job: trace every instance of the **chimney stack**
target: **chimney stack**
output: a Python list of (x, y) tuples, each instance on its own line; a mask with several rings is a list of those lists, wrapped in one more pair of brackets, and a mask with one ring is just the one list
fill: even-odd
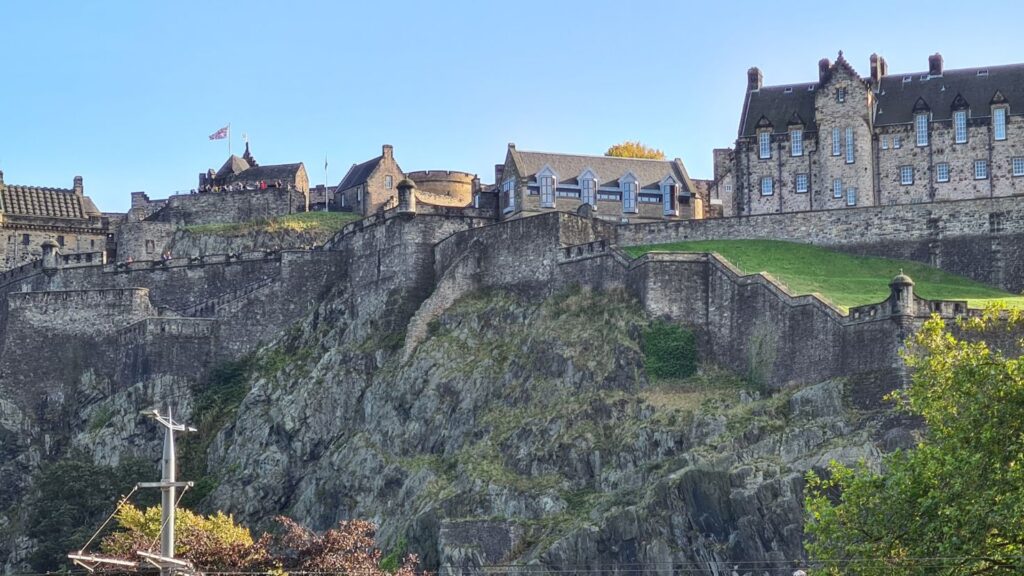
[(819, 82), (823, 84), (828, 81), (830, 77), (830, 72), (831, 64), (828, 58), (823, 58), (818, 62), (819, 70)]
[(884, 58), (873, 53), (870, 57), (871, 80), (875, 85), (879, 84), (881, 79), (886, 76), (888, 72), (887, 68), (887, 64)]
[(73, 185), (74, 193), (79, 196), (83, 195), (83, 178), (80, 176), (75, 176), (73, 181), (74, 183)]
[(502, 183), (502, 179), (504, 170), (504, 164), (495, 164), (494, 168), (495, 182), (496, 186), (500, 187)]
[(943, 59), (940, 53), (938, 52), (928, 57), (929, 67), (929, 75), (934, 77), (943, 76)]
[(749, 92), (758, 91), (760, 90), (763, 84), (763, 76), (758, 67), (753, 67), (748, 70), (748, 81), (747, 88)]
[(1, 169), (0, 172), (0, 185), (4, 185), (3, 172)]
[(382, 147), (382, 156), (385, 158), (393, 158), (393, 146), (389, 144), (384, 144)]

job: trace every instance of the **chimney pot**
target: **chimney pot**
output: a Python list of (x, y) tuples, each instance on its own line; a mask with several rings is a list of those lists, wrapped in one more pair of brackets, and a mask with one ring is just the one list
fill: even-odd
[(753, 67), (748, 70), (748, 83), (747, 88), (749, 92), (751, 92), (760, 90), (763, 84), (763, 75), (758, 67)]
[(874, 84), (878, 85), (881, 79), (887, 75), (887, 64), (884, 58), (873, 53), (870, 58), (871, 79)]
[(937, 52), (929, 57), (929, 76), (942, 76), (943, 72), (943, 59), (940, 53)]
[(1, 169), (0, 172), (0, 185), (4, 185), (3, 172)]
[(830, 76), (830, 72), (831, 64), (828, 58), (824, 58), (819, 61), (819, 82), (823, 83), (827, 82)]
[(386, 158), (393, 158), (393, 146), (389, 144), (384, 144), (382, 147), (382, 156)]
[(80, 176), (75, 176), (73, 182), (73, 187), (75, 194), (82, 195), (84, 191), (83, 184), (83, 178)]

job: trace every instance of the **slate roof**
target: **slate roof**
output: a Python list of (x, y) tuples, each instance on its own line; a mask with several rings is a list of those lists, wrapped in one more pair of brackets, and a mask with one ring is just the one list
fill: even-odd
[(0, 186), (0, 201), (3, 212), (10, 215), (33, 216), (55, 218), (84, 219), (91, 215), (101, 215), (92, 202), (87, 198), (78, 195), (71, 189), (52, 188), (4, 184)]
[[(924, 100), (931, 111), (933, 121), (950, 120), (952, 116), (952, 103), (958, 94), (962, 96), (970, 107), (970, 117), (988, 117), (992, 114), (990, 106), (997, 91), (1005, 98), (1014, 113), (1024, 113), (1024, 63), (991, 67), (944, 70), (942, 76), (929, 77), (927, 72), (904, 74), (890, 74), (881, 79), (875, 110), (875, 125), (884, 125), (913, 122), (913, 110), (919, 98)], [(978, 75), (982, 71), (987, 71), (987, 74)]]
[(285, 182), (294, 183), (298, 173), (303, 167), (303, 163), (295, 163), (291, 164), (270, 165), (250, 167), (243, 171), (233, 174), (229, 173), (224, 179), (224, 184), (230, 184), (236, 182), (248, 182), (271, 181), (279, 179)]
[(754, 136), (759, 122), (764, 118), (771, 123), (774, 133), (785, 133), (790, 122), (796, 113), (803, 122), (805, 131), (817, 131), (815, 119), (815, 92), (818, 82), (764, 87), (757, 91), (748, 91), (745, 101), (739, 134), (741, 136)]
[(671, 175), (680, 183), (683, 192), (695, 193), (695, 188), (681, 160), (652, 160), (603, 156), (577, 155), (541, 152), (522, 151), (509, 147), (509, 153), (521, 177), (532, 178), (547, 165), (557, 174), (559, 181), (563, 183), (578, 184), (578, 177), (588, 168), (594, 172), (598, 179), (598, 186), (618, 187), (620, 177), (631, 171), (637, 177), (641, 191), (650, 190), (660, 191), (660, 183), (666, 176)]
[(225, 162), (216, 174), (216, 178), (220, 180), (227, 178), (232, 175), (237, 175), (249, 169), (250, 167), (249, 163), (244, 159), (236, 155), (232, 154)]
[(372, 173), (376, 169), (384, 156), (379, 156), (375, 158), (359, 164), (354, 164), (349, 170), (336, 189), (340, 191), (349, 189), (358, 185), (364, 184)]

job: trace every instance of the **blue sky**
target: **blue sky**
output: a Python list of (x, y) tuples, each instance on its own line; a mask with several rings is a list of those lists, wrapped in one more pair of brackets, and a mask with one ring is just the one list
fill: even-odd
[(493, 164), (502, 162), (508, 141), (522, 149), (595, 154), (624, 139), (638, 139), (684, 161), (693, 177), (711, 177), (711, 148), (729, 146), (735, 138), (748, 66), (760, 66), (767, 85), (815, 80), (820, 57), (834, 59), (839, 49), (864, 76), (872, 51), (885, 56), (893, 73), (927, 70), (927, 55), (942, 52), (947, 69), (1024, 62), (1019, 32), (1024, 2), (988, 2), (978, 7), (960, 2), (720, 2), (696, 4), (678, 1), (359, 2), (174, 2), (5, 2), (0, 11), (5, 31), (0, 53), (0, 166), (8, 183), (70, 187), (74, 175), (83, 175), (87, 192), (105, 212), (127, 210), (130, 191), (143, 190), (155, 198), (195, 187), (198, 172), (219, 167), (228, 155), (226, 141), (211, 142), (206, 137), (230, 121), (235, 153), (242, 150), (241, 134), (247, 132), (255, 158), (264, 164), (304, 161), (313, 184), (324, 182), (323, 157), (329, 157), (328, 181), (336, 184), (350, 165), (378, 155), (381, 143), (392, 143), (403, 170), (452, 169), (478, 173), (485, 182), (493, 181)]

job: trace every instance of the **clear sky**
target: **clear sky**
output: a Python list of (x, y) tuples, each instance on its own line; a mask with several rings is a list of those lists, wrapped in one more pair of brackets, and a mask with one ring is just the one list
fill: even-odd
[(637, 139), (684, 160), (692, 177), (711, 177), (711, 148), (730, 146), (736, 134), (748, 67), (760, 66), (767, 84), (814, 81), (819, 58), (835, 59), (838, 49), (866, 77), (871, 52), (885, 56), (893, 73), (927, 70), (927, 55), (941, 51), (947, 69), (1024, 62), (1020, 31), (1023, 2), (771, 2), (597, 1), (337, 2), (276, 1), (55, 2), (2, 0), (0, 11), (5, 33), (0, 44), (0, 166), (8, 183), (70, 187), (74, 175), (83, 175), (87, 192), (104, 211), (126, 211), (131, 191), (144, 190), (154, 199), (197, 186), (197, 173), (220, 166), (227, 157), (227, 142), (207, 140), (208, 135), (231, 122), (234, 152), (242, 152), (241, 134), (248, 134), (253, 154), (261, 164), (305, 162), (312, 184), (324, 182), (324, 156), (329, 158), (328, 180), (335, 185), (350, 165), (379, 155), (382, 143), (392, 143), (403, 170), (452, 169), (478, 173), (485, 183), (493, 180), (493, 164), (503, 162), (508, 141), (521, 149), (596, 154), (624, 139)]

